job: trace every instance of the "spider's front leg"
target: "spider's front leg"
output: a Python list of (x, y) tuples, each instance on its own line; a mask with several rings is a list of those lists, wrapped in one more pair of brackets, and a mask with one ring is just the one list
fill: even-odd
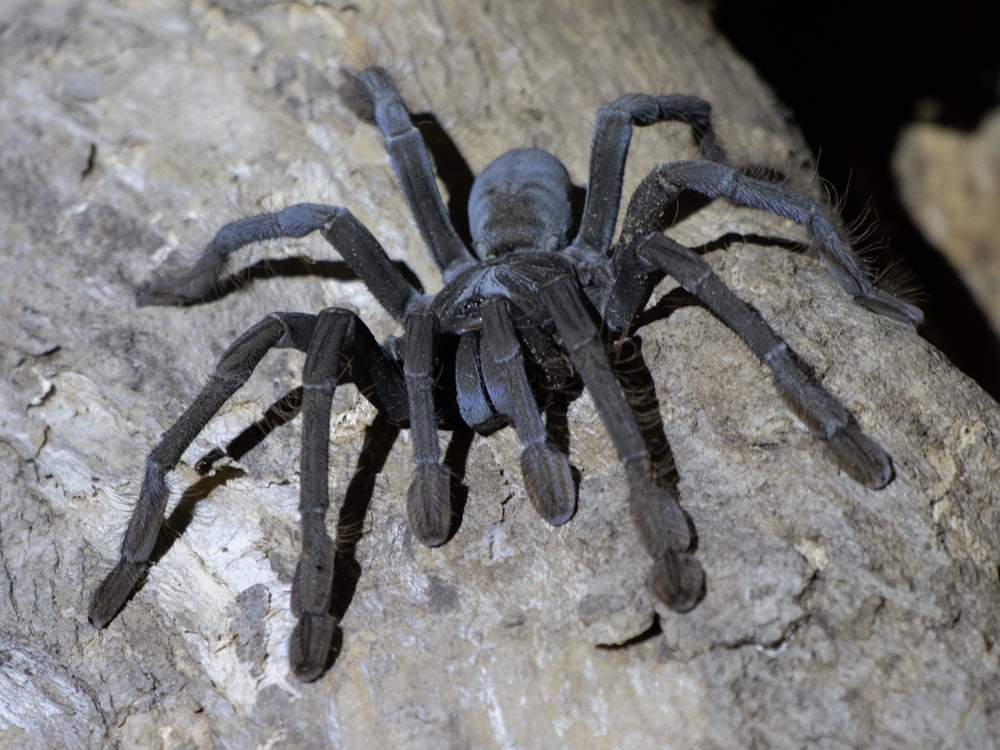
[(627, 474), (631, 515), (647, 551), (654, 560), (650, 582), (656, 596), (675, 611), (684, 612), (695, 606), (704, 594), (704, 571), (695, 557), (689, 552), (691, 537), (688, 523), (673, 490), (653, 482), (649, 454), (639, 426), (609, 362), (597, 328), (592, 321), (583, 301), (582, 292), (571, 277), (561, 276), (542, 287), (541, 297), (557, 328), (573, 364), (591, 395)]
[(328, 463), (331, 403), (338, 383), (349, 376), (361, 392), (374, 401), (381, 414), (391, 423), (402, 424), (408, 417), (407, 400), (402, 374), (397, 364), (354, 313), (340, 309), (328, 309), (319, 314), (303, 368), (302, 443), (300, 506), (302, 529), (302, 551), (294, 576), (291, 601), (293, 613), (299, 620), (291, 636), (289, 657), (293, 673), (304, 682), (320, 677), (327, 667), (338, 622), (330, 611), (334, 580), (335, 542), (326, 531), (326, 514), (330, 504)]
[(737, 297), (712, 270), (708, 263), (694, 251), (661, 234), (652, 234), (636, 247), (632, 245), (622, 251), (622, 268), (631, 268), (633, 273), (665, 273), (676, 279), (686, 291), (694, 295), (718, 318), (739, 336), (762, 362), (771, 368), (778, 390), (790, 407), (815, 434), (824, 440), (842, 469), (857, 481), (873, 489), (880, 489), (889, 483), (893, 476), (892, 462), (886, 452), (873, 440), (863, 433), (852, 414), (827, 390), (806, 371), (791, 348), (763, 319), (755, 309)]
[(414, 477), (408, 490), (407, 507), (411, 527), (420, 541), (427, 546), (437, 546), (444, 543), (451, 529), (451, 474), (441, 462), (441, 454), (437, 428), (438, 420), (435, 407), (434, 388), (439, 321), (433, 312), (423, 311), (407, 316), (403, 352), (403, 369), (409, 403), (411, 436), (413, 445)]

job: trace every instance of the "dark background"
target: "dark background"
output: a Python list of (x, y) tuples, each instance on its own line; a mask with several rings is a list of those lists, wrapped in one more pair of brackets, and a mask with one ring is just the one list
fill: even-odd
[(715, 0), (713, 13), (717, 27), (745, 58), (751, 61), (789, 110), (815, 154), (820, 154), (820, 173), (844, 199), (843, 216), (848, 223), (872, 208), (878, 226), (869, 243), (888, 245), (879, 251), (881, 268), (895, 259), (914, 274), (921, 290), (918, 301), (928, 317), (922, 334), (994, 397), (1000, 400), (1000, 342), (960, 279), (911, 222), (900, 203), (889, 164), (900, 130), (915, 120), (930, 121), (968, 131), (975, 129), (984, 115), (997, 106), (1000, 93), (1000, 2), (963, 0), (894, 9), (892, 3), (864, 2), (806, 3), (789, 0)]

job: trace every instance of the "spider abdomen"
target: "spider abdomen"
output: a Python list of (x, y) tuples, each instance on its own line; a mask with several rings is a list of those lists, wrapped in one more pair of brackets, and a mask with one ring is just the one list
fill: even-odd
[(482, 258), (499, 256), (518, 250), (555, 250), (566, 246), (572, 219), (571, 192), (572, 184), (565, 166), (554, 156), (540, 149), (523, 148), (506, 152), (488, 165), (474, 182), (469, 199), (470, 228), (475, 249)]

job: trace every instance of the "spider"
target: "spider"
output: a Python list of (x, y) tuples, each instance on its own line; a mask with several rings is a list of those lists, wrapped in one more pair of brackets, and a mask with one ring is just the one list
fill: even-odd
[[(292, 610), (297, 619), (288, 652), (292, 671), (300, 680), (314, 680), (327, 669), (339, 621), (330, 611), (337, 541), (327, 532), (330, 399), (339, 383), (353, 382), (388, 422), (411, 430), (414, 472), (406, 500), (410, 526), (420, 542), (432, 547), (446, 542), (452, 523), (450, 473), (442, 462), (438, 431), (449, 412), (481, 434), (510, 424), (522, 445), (521, 470), (531, 503), (550, 525), (566, 524), (576, 509), (576, 487), (567, 455), (551, 437), (542, 418), (549, 395), (581, 386), (588, 390), (627, 475), (630, 514), (652, 563), (649, 581), (655, 595), (676, 612), (691, 610), (704, 594), (704, 571), (693, 553), (692, 529), (678, 501), (675, 483), (661, 481), (652, 469), (649, 448), (609, 354), (612, 343), (627, 337), (658, 283), (668, 274), (738, 335), (772, 371), (778, 391), (807, 426), (824, 441), (842, 470), (868, 488), (882, 488), (894, 478), (891, 459), (761, 317), (722, 283), (700, 255), (663, 234), (664, 217), (685, 191), (777, 214), (807, 227), (815, 246), (842, 287), (866, 308), (916, 327), (923, 320), (919, 309), (875, 287), (869, 271), (855, 256), (839, 227), (817, 202), (776, 183), (752, 178), (730, 165), (714, 131), (708, 102), (686, 95), (627, 94), (598, 110), (591, 148), (589, 179), (581, 210), (575, 210), (568, 171), (554, 155), (532, 147), (509, 151), (488, 165), (474, 181), (467, 203), (471, 246), (461, 239), (444, 207), (425, 140), (388, 73), (374, 66), (349, 76), (349, 84), (384, 136), (387, 152), (424, 241), (444, 279), (437, 295), (426, 295), (399, 271), (375, 237), (344, 207), (304, 203), (231, 222), (220, 229), (192, 268), (182, 276), (153, 281), (139, 294), (139, 303), (184, 304), (209, 296), (231, 254), (254, 242), (320, 233), (403, 329), (381, 345), (356, 313), (337, 307), (311, 313), (275, 312), (253, 325), (225, 351), (207, 385), (148, 455), (140, 494), (122, 541), (120, 559), (91, 597), (88, 620), (101, 629), (119, 612), (146, 570), (170, 495), (165, 479), (192, 441), (273, 347), (293, 347), (306, 353), (302, 377), (301, 554), (292, 583)], [(619, 239), (613, 240), (632, 128), (675, 120), (689, 125), (702, 158), (656, 165), (629, 200)]]

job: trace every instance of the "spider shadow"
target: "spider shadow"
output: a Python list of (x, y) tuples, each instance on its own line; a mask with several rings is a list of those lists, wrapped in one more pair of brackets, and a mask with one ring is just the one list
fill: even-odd
[(196, 506), (217, 488), (246, 475), (245, 470), (229, 465), (215, 468), (215, 462), (227, 457), (236, 462), (262, 442), (273, 430), (294, 418), (301, 408), (302, 388), (298, 387), (290, 391), (269, 407), (259, 419), (230, 441), (224, 450), (219, 448), (211, 450), (196, 462), (195, 469), (202, 477), (184, 490), (178, 502), (163, 524), (148, 560), (148, 566), (156, 565), (183, 534), (193, 520)]

